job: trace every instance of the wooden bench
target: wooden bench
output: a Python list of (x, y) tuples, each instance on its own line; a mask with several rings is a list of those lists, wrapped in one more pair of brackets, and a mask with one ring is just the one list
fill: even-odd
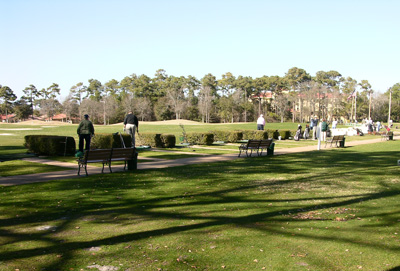
[[(260, 157), (265, 149), (267, 151), (271, 146), (273, 142), (273, 140), (272, 139), (268, 139), (266, 140), (261, 140), (259, 147), (258, 154)], [(267, 153), (268, 155), (268, 152)]]
[(327, 140), (326, 139), (325, 145), (325, 149), (328, 143), (330, 143), (330, 148), (335, 142), (336, 147), (339, 147), (341, 142), (345, 141), (344, 140), (344, 135), (336, 135), (331, 138)]
[(135, 152), (135, 148), (113, 148), (111, 153), (111, 157), (109, 162), (110, 168), (110, 172), (112, 172), (111, 169), (111, 162), (116, 161), (124, 161), (124, 171), (126, 168), (127, 162), (133, 159)]
[(82, 157), (77, 160), (78, 162), (78, 175), (80, 175), (80, 172), (81, 168), (85, 168), (86, 176), (88, 176), (87, 168), (87, 164), (90, 163), (102, 163), (103, 167), (102, 168), (102, 173), (104, 172), (104, 168), (108, 163), (109, 167), (111, 173), (111, 168), (109, 162), (111, 154), (111, 149), (97, 149), (95, 150), (86, 150), (83, 157)]
[(389, 140), (390, 139), (390, 135), (389, 131), (385, 130), (385, 132), (383, 132), (381, 136), (381, 140)]
[(247, 157), (251, 157), (254, 150), (255, 151), (257, 152), (257, 156), (261, 156), (263, 151), (266, 150), (268, 150), (272, 145), (273, 140), (272, 139), (268, 139), (266, 140), (248, 140), (248, 142), (246, 143), (241, 144), (239, 147), (239, 153), (238, 157), (240, 157), (241, 153), (244, 152), (245, 152)]
[(126, 163), (134, 158), (135, 148), (115, 148), (113, 149), (101, 149), (89, 150), (85, 151), (84, 156), (78, 159), (78, 175), (80, 175), (81, 167), (85, 169), (86, 176), (88, 176), (87, 167), (87, 163), (102, 163), (102, 173), (104, 173), (104, 168), (107, 164), (111, 173), (112, 172), (111, 165), (111, 161), (125, 161), (124, 170), (126, 169)]

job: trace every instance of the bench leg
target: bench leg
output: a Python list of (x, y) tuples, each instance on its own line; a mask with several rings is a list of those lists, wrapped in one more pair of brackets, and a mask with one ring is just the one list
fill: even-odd
[(251, 148), (250, 152), (250, 156), (248, 153), (248, 150), (246, 151), (247, 157), (251, 157), (252, 155), (253, 150)]
[(111, 160), (108, 164), (110, 173), (112, 173), (111, 164)]
[(86, 176), (88, 176), (87, 168), (87, 164), (79, 164), (78, 167), (78, 176), (80, 176), (80, 171), (82, 167), (85, 169)]

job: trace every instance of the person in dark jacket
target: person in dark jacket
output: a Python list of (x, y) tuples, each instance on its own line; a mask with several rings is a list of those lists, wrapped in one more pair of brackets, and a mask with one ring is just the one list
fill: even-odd
[(321, 141), (326, 141), (327, 131), (329, 130), (329, 126), (325, 119), (324, 118), (321, 124)]
[(127, 133), (131, 135), (132, 139), (132, 147), (136, 146), (135, 145), (135, 132), (137, 131), (138, 135), (139, 133), (139, 122), (137, 117), (130, 111), (126, 116), (124, 120), (124, 129)]
[(85, 140), (85, 150), (89, 150), (90, 149), (90, 145), (91, 137), (94, 136), (94, 127), (87, 114), (85, 114), (83, 119), (80, 123), (77, 130), (77, 134), (79, 135), (79, 151), (83, 153), (83, 148), (84, 142)]

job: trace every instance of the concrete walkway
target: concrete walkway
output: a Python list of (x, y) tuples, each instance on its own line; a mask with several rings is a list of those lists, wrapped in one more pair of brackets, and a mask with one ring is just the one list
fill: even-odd
[[(39, 158), (26, 158), (22, 160), (57, 166), (66, 168), (66, 170), (61, 171), (33, 174), (4, 177), (0, 177), (0, 185), (7, 186), (18, 185), (39, 182), (43, 182), (60, 179), (73, 178), (85, 178), (85, 172), (81, 168), (81, 176), (76, 175), (78, 168), (76, 163), (69, 163), (43, 159)], [(226, 161), (237, 159), (243, 159), (245, 155), (239, 158), (237, 152), (232, 154), (214, 155), (206, 155), (172, 160), (156, 159), (150, 158), (153, 160), (149, 162), (142, 162), (137, 164), (138, 170), (157, 169), (203, 163)], [(317, 145), (311, 146), (280, 149), (275, 149), (274, 155), (280, 155), (313, 151), (317, 151)], [(380, 137), (375, 139), (345, 142), (346, 147), (350, 147), (358, 145), (371, 144), (381, 142)], [(89, 165), (87, 168), (89, 175), (101, 174), (101, 168)], [(123, 165), (113, 165), (112, 168), (113, 172), (123, 172)], [(321, 151), (332, 149), (329, 147), (325, 148), (325, 143), (321, 143)], [(107, 167), (103, 170), (106, 174), (110, 173)], [(147, 160), (143, 157), (139, 157), (139, 160)], [(394, 139), (399, 139), (399, 136), (395, 136)]]

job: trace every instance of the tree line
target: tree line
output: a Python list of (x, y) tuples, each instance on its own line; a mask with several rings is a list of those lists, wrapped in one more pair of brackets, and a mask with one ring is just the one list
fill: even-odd
[[(24, 94), (19, 99), (9, 87), (0, 85), (0, 113), (7, 114), (14, 113), (21, 120), (34, 116), (46, 116), (51, 119), (55, 114), (64, 113), (69, 120), (78, 120), (85, 114), (89, 114), (94, 122), (108, 124), (121, 122), (128, 111), (133, 111), (141, 121), (184, 119), (212, 123), (244, 122), (255, 121), (259, 115), (264, 114), (268, 122), (282, 122), (286, 121), (301, 122), (309, 121), (311, 115), (329, 119), (336, 118), (354, 121), (369, 117), (383, 121), (388, 118), (389, 94), (391, 94), (391, 114), (394, 120), (399, 120), (400, 112), (400, 83), (396, 84), (384, 93), (375, 92), (367, 80), (357, 81), (350, 77), (345, 77), (336, 71), (319, 71), (313, 77), (302, 68), (293, 67), (283, 76), (265, 76), (254, 78), (247, 76), (235, 76), (228, 71), (218, 79), (210, 73), (199, 79), (193, 76), (177, 76), (169, 75), (162, 69), (157, 70), (154, 77), (133, 74), (124, 78), (120, 81), (113, 79), (103, 84), (99, 80), (89, 79), (87, 83), (80, 82), (70, 88), (68, 97), (63, 102), (56, 98), (60, 95), (60, 86), (54, 82), (50, 87), (38, 90), (34, 85), (30, 85), (23, 90)], [(357, 92), (356, 107), (353, 111), (354, 106), (350, 98)]]

